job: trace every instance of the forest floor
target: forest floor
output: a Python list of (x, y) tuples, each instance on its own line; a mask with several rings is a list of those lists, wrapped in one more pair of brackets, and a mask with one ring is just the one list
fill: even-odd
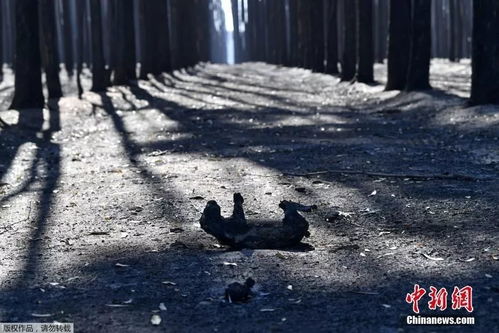
[[(339, 83), (336, 77), (258, 63), (232, 66), (205, 64), (126, 87), (113, 87), (105, 94), (85, 93), (82, 101), (72, 96), (51, 102), (42, 119), (40, 110), (0, 112), (0, 117), (14, 126), (0, 130), (0, 320), (15, 322), (75, 322), (76, 332), (302, 332), (331, 331), (350, 332), (476, 331), (499, 332), (499, 106), (465, 107), (470, 71), (469, 62), (454, 64), (436, 60), (432, 66), (432, 91), (407, 94), (383, 91), (383, 66), (376, 66), (377, 85)], [(233, 192), (242, 192), (249, 217), (282, 218), (277, 205), (283, 199), (319, 205), (314, 213), (304, 213), (311, 225), (308, 245), (294, 249), (233, 251), (219, 246), (214, 239), (200, 229), (198, 221), (207, 200), (216, 200), (229, 215)], [(419, 303), (423, 315), (475, 316), (476, 324), (471, 327), (409, 327), (404, 320), (413, 310), (405, 299), (417, 283), (428, 291)], [(255, 296), (245, 304), (229, 304), (223, 300), (224, 289), (230, 282), (256, 279)], [(474, 313), (450, 309), (453, 286), (472, 286)], [(428, 310), (429, 286), (447, 287), (449, 308), (444, 312)], [(12, 96), (12, 76), (7, 74), (0, 88), (2, 109), (6, 109)], [(152, 326), (151, 316), (157, 314), (162, 320), (159, 326)], [(68, 93), (75, 87), (65, 83)]]

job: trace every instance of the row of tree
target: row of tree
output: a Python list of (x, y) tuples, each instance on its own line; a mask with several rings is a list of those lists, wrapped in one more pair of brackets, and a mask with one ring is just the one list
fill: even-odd
[(209, 0), (150, 0), (144, 1), (120, 0), (16, 0), (13, 4), (15, 29), (9, 29), (15, 32), (15, 59), (13, 65), (15, 72), (15, 93), (11, 108), (15, 109), (44, 107), (44, 98), (42, 92), (41, 69), (45, 72), (49, 98), (60, 98), (62, 94), (59, 72), (62, 61), (71, 77), (75, 69), (79, 96), (83, 93), (80, 75), (85, 64), (92, 68), (92, 91), (98, 92), (103, 91), (110, 85), (124, 85), (132, 83), (138, 79), (147, 79), (149, 75), (153, 75), (195, 65), (198, 61), (210, 61), (210, 34), (212, 26)]
[[(8, 21), (16, 24), (7, 30), (15, 33), (15, 93), (12, 108), (43, 107), (41, 68), (45, 71), (49, 98), (59, 98), (62, 94), (59, 78), (60, 62), (64, 62), (70, 76), (75, 66), (80, 97), (83, 91), (79, 76), (85, 63), (92, 69), (92, 91), (102, 91), (112, 84), (129, 84), (140, 78), (194, 65), (198, 62), (216, 59), (215, 49), (225, 46), (226, 40), (221, 31), (221, 0), (14, 0), (15, 16)], [(231, 0), (234, 25), (234, 45), (236, 61), (265, 61), (270, 63), (307, 68), (313, 71), (339, 75), (343, 81), (373, 82), (373, 63), (387, 53), (388, 65), (388, 77), (386, 89), (411, 90), (429, 89), (429, 66), (433, 48), (446, 49), (453, 61), (466, 54), (468, 37), (458, 31), (465, 31), (467, 26), (462, 1), (446, 0), (300, 0)], [(499, 103), (499, 0), (473, 0), (472, 77), (471, 103)], [(448, 18), (447, 43), (437, 42), (440, 30), (435, 30), (435, 18)], [(434, 6), (436, 2), (444, 2), (448, 7)]]

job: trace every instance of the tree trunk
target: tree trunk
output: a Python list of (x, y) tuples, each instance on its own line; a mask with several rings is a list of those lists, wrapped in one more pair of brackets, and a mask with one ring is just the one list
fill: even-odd
[(405, 90), (409, 91), (431, 89), (429, 81), (429, 75), (431, 52), (431, 0), (413, 0), (411, 27), (411, 42), (408, 71), (407, 82)]
[(83, 93), (83, 87), (81, 82), (81, 78), (83, 66), (84, 58), (84, 32), (85, 26), (84, 22), (85, 18), (85, 5), (84, 0), (76, 0), (76, 59), (76, 78), (77, 84), (78, 96), (81, 100)]
[(449, 33), (448, 37), (449, 41), (449, 60), (454, 63), (457, 59), (456, 48), (456, 37), (459, 38), (462, 36), (456, 36), (455, 32), (456, 28), (457, 11), (456, 10), (457, 5), (458, 5), (455, 0), (449, 0)]
[(326, 0), (327, 8), (326, 7), (327, 15), (327, 54), (326, 69), (326, 73), (331, 74), (339, 74), (338, 65), (338, 49), (337, 12), (337, 0)]
[(72, 35), (73, 31), (72, 26), (70, 0), (61, 0), (62, 4), (63, 18), (63, 27), (64, 49), (64, 58), (65, 66), (68, 76), (73, 76), (74, 67), (73, 44), (73, 39)]
[(117, 48), (115, 68), (113, 81), (115, 85), (124, 85), (128, 84), (132, 81), (137, 79), (136, 68), (135, 35), (134, 11), (133, 0), (116, 0), (116, 6)]
[(42, 90), (41, 73), (41, 65), (39, 35), (38, 6), (38, 1), (34, 0), (16, 0), (15, 4), (16, 28), (16, 49), (15, 66), (16, 70), (15, 75), (15, 91), (11, 109), (40, 108), (44, 108), (44, 99)]
[(499, 33), (499, 2), (496, 0), (475, 0), (473, 3), (473, 10), (474, 14), (473, 19), (472, 46), (472, 79), (470, 104), (474, 105), (483, 104), (499, 104), (499, 41), (498, 37)]
[(155, 15), (157, 0), (139, 1), (141, 41), (141, 51), (140, 72), (139, 79), (148, 80), (148, 74), (154, 74), (156, 65), (155, 67), (154, 63), (157, 59), (156, 50), (154, 43), (158, 36), (155, 28), (158, 23), (155, 18)]
[(0, 83), (3, 79), (3, 62), (4, 64), (3, 52), (4, 48), (3, 47), (3, 5), (0, 1)]
[(356, 72), (357, 48), (357, 27), (356, 2), (353, 0), (344, 0), (344, 15), (345, 21), (343, 29), (344, 39), (344, 43), (342, 60), (342, 64), (341, 81), (351, 81), (354, 79)]
[(311, 13), (310, 11), (312, 25), (311, 30), (311, 57), (312, 55), (311, 64), (311, 69), (315, 72), (325, 72), (324, 62), (325, 58), (324, 18), (324, 0), (307, 0), (311, 2)]
[(391, 0), (390, 5), (389, 37), (388, 42), (388, 54), (387, 79), (386, 90), (402, 90), (406, 87), (410, 49), (410, 39), (411, 5), (411, 1)]
[(373, 72), (374, 60), (373, 37), (373, 32), (372, 11), (373, 7), (372, 0), (357, 0), (358, 30), (358, 65), (356, 78), (357, 82), (370, 83), (374, 82), (374, 76)]
[(239, 29), (239, 11), (240, 9), (238, 5), (239, 1), (237, 0), (231, 0), (232, 10), (233, 26), (233, 30), (234, 52), (234, 63), (238, 63), (240, 62), (242, 50), (241, 37)]
[(105, 91), (107, 86), (107, 79), (103, 48), (102, 25), (102, 12), (100, 0), (90, 0), (91, 19), (92, 45), (92, 91), (97, 92)]
[(41, 33), (40, 32), (41, 44), (41, 57), (46, 77), (46, 82), (48, 90), (49, 99), (62, 97), (61, 85), (59, 75), (59, 65), (56, 29), (55, 12), (55, 5), (54, 0), (39, 0), (39, 13)]
[(165, 72), (170, 72), (172, 69), (171, 61), (170, 38), (170, 31), (168, 3), (166, 0), (158, 0), (158, 9), (156, 13), (157, 19), (157, 25), (156, 32), (158, 35), (157, 41), (158, 45), (158, 51), (157, 53), (159, 58), (157, 62), (157, 67), (154, 72), (154, 74), (159, 74)]

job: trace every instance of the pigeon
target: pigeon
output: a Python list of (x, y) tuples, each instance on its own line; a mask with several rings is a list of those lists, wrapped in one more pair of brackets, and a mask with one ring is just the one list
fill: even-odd
[(244, 284), (237, 282), (232, 283), (226, 288), (225, 293), (225, 299), (230, 303), (236, 303), (243, 302), (247, 301), (250, 297), (252, 293), (251, 288), (254, 286), (255, 282), (252, 278), (247, 278)]
[(234, 203), (234, 207), (232, 215), (228, 218), (224, 218), (221, 214), (220, 206), (212, 200), (208, 202), (203, 212), (200, 222), (201, 228), (206, 232), (214, 236), (222, 244), (238, 249), (242, 248), (265, 249), (271, 249), (291, 247), (300, 243), (303, 237), (309, 237), (309, 224), (306, 220), (299, 212), (309, 212), (317, 207), (315, 205), (311, 206), (307, 206), (297, 203), (289, 201), (281, 201), (279, 206), (284, 212), (284, 217), (280, 224), (278, 221), (253, 220), (247, 221), (245, 217), (243, 206), (244, 200), (241, 194), (237, 193), (233, 197)]

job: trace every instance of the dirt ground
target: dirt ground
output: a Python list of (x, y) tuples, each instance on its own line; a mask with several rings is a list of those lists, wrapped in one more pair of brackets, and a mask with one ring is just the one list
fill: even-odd
[[(4, 322), (75, 322), (76, 332), (350, 332), (475, 331), (499, 332), (499, 106), (465, 107), (470, 71), (469, 62), (454, 64), (436, 60), (432, 65), (432, 91), (408, 94), (383, 91), (384, 66), (376, 66), (377, 85), (339, 83), (339, 79), (299, 69), (252, 63), (233, 66), (206, 64), (125, 87), (113, 87), (105, 94), (86, 93), (81, 101), (72, 96), (51, 102), (42, 119), (40, 110), (0, 112), (0, 117), (15, 126), (0, 130), (0, 319)], [(230, 213), (233, 192), (242, 192), (249, 218), (282, 218), (277, 205), (283, 199), (319, 205), (314, 213), (304, 213), (311, 225), (311, 237), (295, 249), (230, 251), (200, 229), (198, 221), (207, 200), (217, 200), (226, 215)], [(421, 315), (475, 316), (475, 326), (415, 327), (405, 325), (405, 317), (413, 312), (405, 299), (416, 283), (428, 290), (431, 285), (449, 290), (449, 309), (443, 312), (428, 310), (428, 294), (420, 301)], [(228, 283), (256, 279), (255, 296), (246, 304), (228, 304), (222, 297)], [(452, 287), (472, 285), (474, 312), (450, 309)], [(12, 75), (7, 73), (0, 89), (2, 109), (6, 109), (12, 96)], [(162, 318), (158, 327), (150, 323), (153, 314)], [(66, 92), (74, 91), (74, 85), (65, 83)]]

